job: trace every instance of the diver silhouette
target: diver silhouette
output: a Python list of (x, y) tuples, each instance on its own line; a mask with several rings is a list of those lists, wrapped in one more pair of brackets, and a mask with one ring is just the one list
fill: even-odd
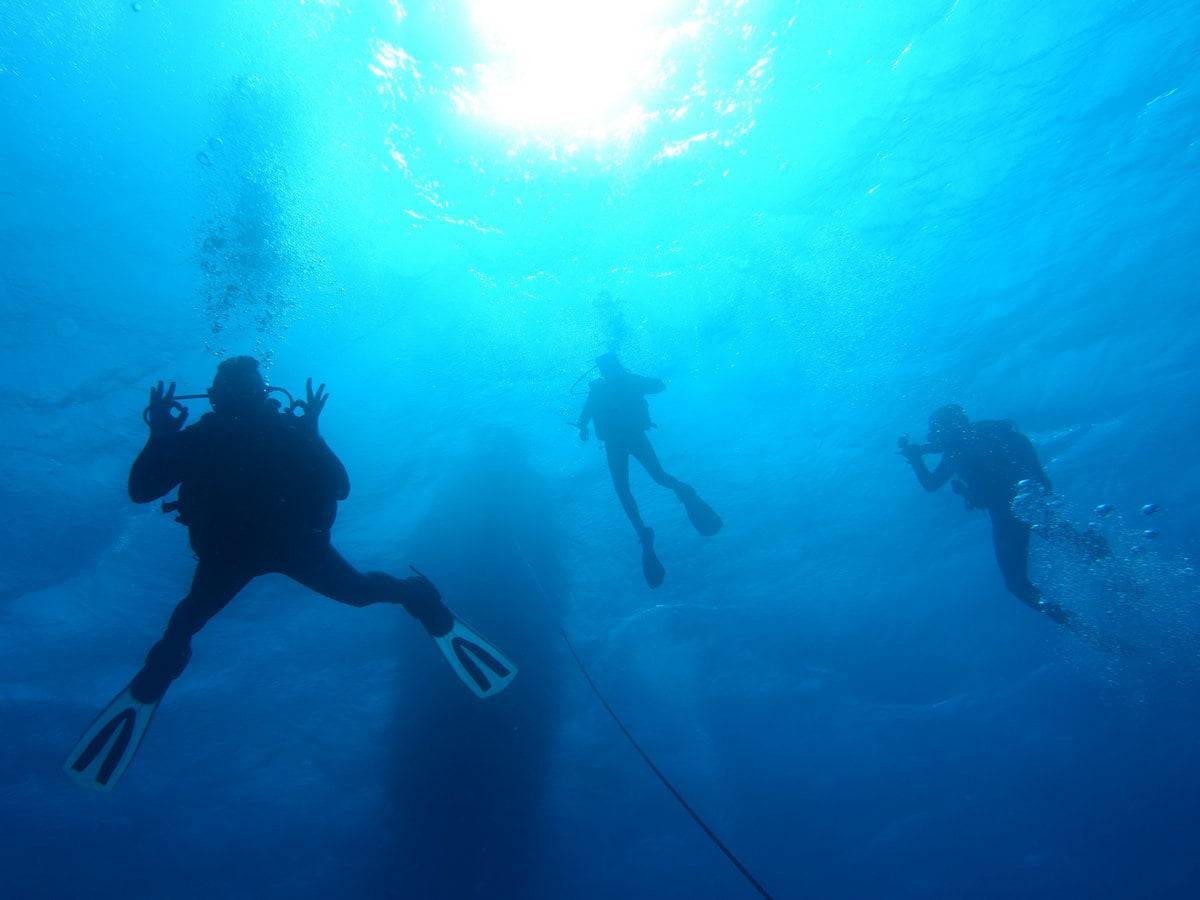
[(630, 373), (623, 367), (615, 353), (608, 353), (597, 358), (596, 365), (601, 377), (591, 383), (587, 400), (577, 423), (581, 441), (588, 440), (588, 422), (595, 421), (597, 436), (605, 445), (608, 464), (616, 493), (641, 542), (643, 571), (646, 581), (651, 588), (659, 587), (665, 577), (665, 570), (654, 551), (654, 531), (644, 523), (630, 487), (629, 474), (629, 458), (635, 458), (655, 482), (672, 490), (683, 504), (689, 519), (700, 534), (709, 536), (719, 531), (723, 523), (717, 514), (702, 500), (691, 486), (671, 476), (664, 470), (646, 433), (654, 425), (650, 419), (646, 395), (663, 392), (666, 386), (663, 381)]
[(151, 436), (131, 467), (128, 489), (134, 503), (150, 503), (179, 486), (178, 500), (162, 506), (188, 528), (190, 544), (198, 561), (189, 593), (174, 609), (162, 638), (149, 650), (143, 667), (125, 690), (90, 727), (68, 761), (67, 772), (89, 786), (110, 789), (128, 765), (159, 701), (189, 663), (192, 638), (255, 577), (277, 572), (326, 597), (357, 608), (384, 602), (400, 605), (437, 640), (456, 673), (481, 697), (501, 690), (516, 671), (502, 655), (455, 619), (432, 583), (422, 575), (402, 579), (381, 572), (359, 573), (332, 546), (330, 533), (339, 503), (351, 493), (346, 469), (318, 433), (320, 417), (328, 399), (323, 383), (314, 392), (309, 378), (305, 398), (286, 411), (271, 399), (255, 358), (242, 356), (222, 361), (207, 395), (214, 410), (186, 429), (187, 411), (175, 397), (175, 385), (152, 387), (145, 416)]
[[(1053, 489), (1030, 440), (1008, 420), (982, 420), (971, 423), (961, 406), (951, 405), (937, 409), (930, 417), (927, 445), (910, 444), (907, 434), (898, 439), (899, 452), (909, 462), (920, 484), (930, 493), (937, 490), (950, 480), (953, 491), (963, 497), (968, 509), (985, 509), (991, 518), (995, 556), (1008, 591), (1023, 602), (1061, 624), (1069, 624), (1075, 613), (1046, 598), (1029, 579), (1028, 568), (1031, 524), (1015, 516), (1012, 502), (1023, 494), (1049, 495)], [(1110, 555), (1107, 543), (1101, 534), (1077, 531), (1068, 522), (1038, 525), (1039, 533), (1075, 544), (1095, 560)], [(941, 453), (942, 459), (931, 473), (925, 465), (923, 456)]]

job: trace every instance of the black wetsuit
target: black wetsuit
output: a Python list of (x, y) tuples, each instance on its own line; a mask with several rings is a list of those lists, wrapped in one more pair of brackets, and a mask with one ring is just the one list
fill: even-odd
[(183, 430), (153, 433), (131, 468), (128, 493), (136, 503), (152, 502), (179, 484), (178, 519), (188, 527), (190, 543), (198, 561), (190, 592), (175, 608), (162, 639), (151, 649), (132, 686), (135, 697), (144, 702), (157, 701), (188, 664), (191, 638), (255, 577), (278, 572), (329, 598), (358, 607), (380, 602), (400, 603), (434, 635), (448, 633), (454, 621), (430, 584), (422, 579), (399, 579), (383, 573), (356, 571), (333, 547), (329, 538), (339, 502), (347, 497), (351, 488), (345, 468), (323, 440), (300, 420), (265, 404), (261, 412), (243, 419), (212, 413)]
[(992, 522), (995, 555), (1008, 590), (1025, 603), (1044, 610), (1039, 589), (1030, 581), (1028, 574), (1030, 525), (1016, 518), (1011, 509), (1011, 502), (1018, 492), (1017, 484), (1025, 479), (1038, 483), (1049, 493), (1052, 489), (1031, 442), (1009, 422), (984, 420), (969, 424), (960, 445), (946, 452), (933, 472), (929, 472), (919, 454), (910, 457), (916, 475), (926, 491), (936, 491), (953, 477), (955, 490), (964, 496), (969, 508), (986, 508)]
[(665, 384), (660, 380), (623, 372), (619, 375), (603, 377), (592, 382), (579, 424), (582, 429), (594, 418), (597, 437), (605, 443), (608, 464), (616, 492), (628, 517), (640, 536), (646, 528), (631, 491), (629, 477), (629, 457), (635, 458), (655, 482), (677, 492), (688, 487), (664, 471), (646, 434), (647, 429), (652, 428), (646, 395), (663, 392)]

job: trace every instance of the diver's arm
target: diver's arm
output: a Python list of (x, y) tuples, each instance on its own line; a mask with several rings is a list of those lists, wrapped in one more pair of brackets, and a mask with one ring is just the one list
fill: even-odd
[(146, 444), (133, 463), (129, 475), (128, 490), (131, 500), (136, 503), (148, 503), (165, 495), (182, 480), (182, 452), (183, 434), (179, 432), (157, 434), (152, 432)]
[(948, 482), (953, 474), (953, 465), (945, 454), (935, 469), (930, 473), (921, 455), (915, 453), (906, 456), (919, 482), (924, 489), (930, 492), (935, 492)]
[(184, 428), (189, 411), (175, 399), (175, 382), (165, 385), (161, 379), (149, 392), (149, 402), (143, 416), (150, 430), (150, 438), (132, 465), (128, 481), (128, 494), (135, 503), (148, 503), (163, 496), (182, 481), (185, 469), (184, 457), (187, 450), (196, 441), (194, 428)]
[(587, 440), (589, 423), (594, 416), (593, 403), (593, 395), (590, 391), (588, 397), (580, 414), (579, 420), (576, 424), (580, 435), (580, 440)]
[(659, 379), (642, 376), (634, 376), (638, 381), (640, 390), (644, 394), (655, 394), (663, 392), (666, 388), (666, 384), (663, 380)]
[(949, 456), (944, 454), (936, 469), (931, 473), (926, 467), (923, 456), (938, 452), (932, 445), (911, 444), (906, 433), (897, 440), (898, 451), (910, 464), (921, 485), (928, 491), (932, 492), (937, 490), (945, 484), (953, 474), (953, 465), (950, 461)]
[[(305, 450), (312, 462), (314, 471), (323, 491), (328, 491), (339, 501), (346, 500), (350, 492), (350, 484), (347, 471), (340, 460), (320, 435), (319, 430), (320, 417), (330, 397), (323, 382), (314, 390), (312, 376), (306, 380), (306, 398), (300, 405), (305, 414), (299, 419), (296, 432), (306, 445)], [(295, 426), (297, 421), (289, 417), (286, 421)]]

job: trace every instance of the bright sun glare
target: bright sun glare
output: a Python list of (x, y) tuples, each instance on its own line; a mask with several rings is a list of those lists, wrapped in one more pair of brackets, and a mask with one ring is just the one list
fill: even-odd
[(473, 88), (458, 92), (461, 109), (523, 132), (563, 138), (602, 140), (627, 136), (641, 129), (651, 115), (642, 102), (668, 75), (668, 50), (678, 41), (695, 37), (701, 23), (677, 0), (472, 0), (470, 19), (489, 58), (475, 67)]

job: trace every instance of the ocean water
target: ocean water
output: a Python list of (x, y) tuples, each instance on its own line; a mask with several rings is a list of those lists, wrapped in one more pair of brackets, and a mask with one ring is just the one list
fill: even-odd
[[(0, 333), (4, 378), (0, 393), (0, 891), (9, 898), (741, 898), (756, 894), (656, 780), (588, 689), (561, 638), (565, 627), (599, 687), (649, 755), (775, 898), (1190, 898), (1200, 895), (1200, 650), (1198, 396), (1200, 381), (1200, 7), (1182, 0), (1025, 3), (967, 0), (556, 2), (9, 0), (0, 7)], [(158, 378), (201, 393), (221, 357), (255, 353), (274, 384), (301, 391), (308, 375), (330, 386), (321, 430), (352, 475), (333, 540), (356, 565), (404, 574), (412, 563), (522, 667), (506, 693), (482, 703), (461, 687), (418, 625), (394, 607), (340, 607), (276, 575), (255, 582), (196, 638), (191, 666), (167, 696), (133, 767), (110, 795), (80, 789), (60, 769), (77, 734), (134, 673), (187, 586), (193, 564), (183, 528), (125, 496), (128, 466), (146, 438), (140, 410)], [(1032, 438), (1073, 522), (1097, 521), (1115, 555), (1099, 565), (1035, 537), (1031, 572), (1046, 594), (1073, 608), (1108, 650), (1033, 613), (1007, 594), (993, 560), (987, 520), (949, 493), (925, 494), (894, 450), (898, 434), (923, 435), (929, 410), (954, 401), (979, 418), (1011, 418)], [(651, 592), (596, 442), (581, 444), (572, 431), (594, 356), (609, 349), (669, 388), (652, 399), (653, 439), (666, 468), (696, 485), (726, 521), (719, 536), (698, 537), (674, 500), (634, 467), (634, 487), (669, 574)]]

